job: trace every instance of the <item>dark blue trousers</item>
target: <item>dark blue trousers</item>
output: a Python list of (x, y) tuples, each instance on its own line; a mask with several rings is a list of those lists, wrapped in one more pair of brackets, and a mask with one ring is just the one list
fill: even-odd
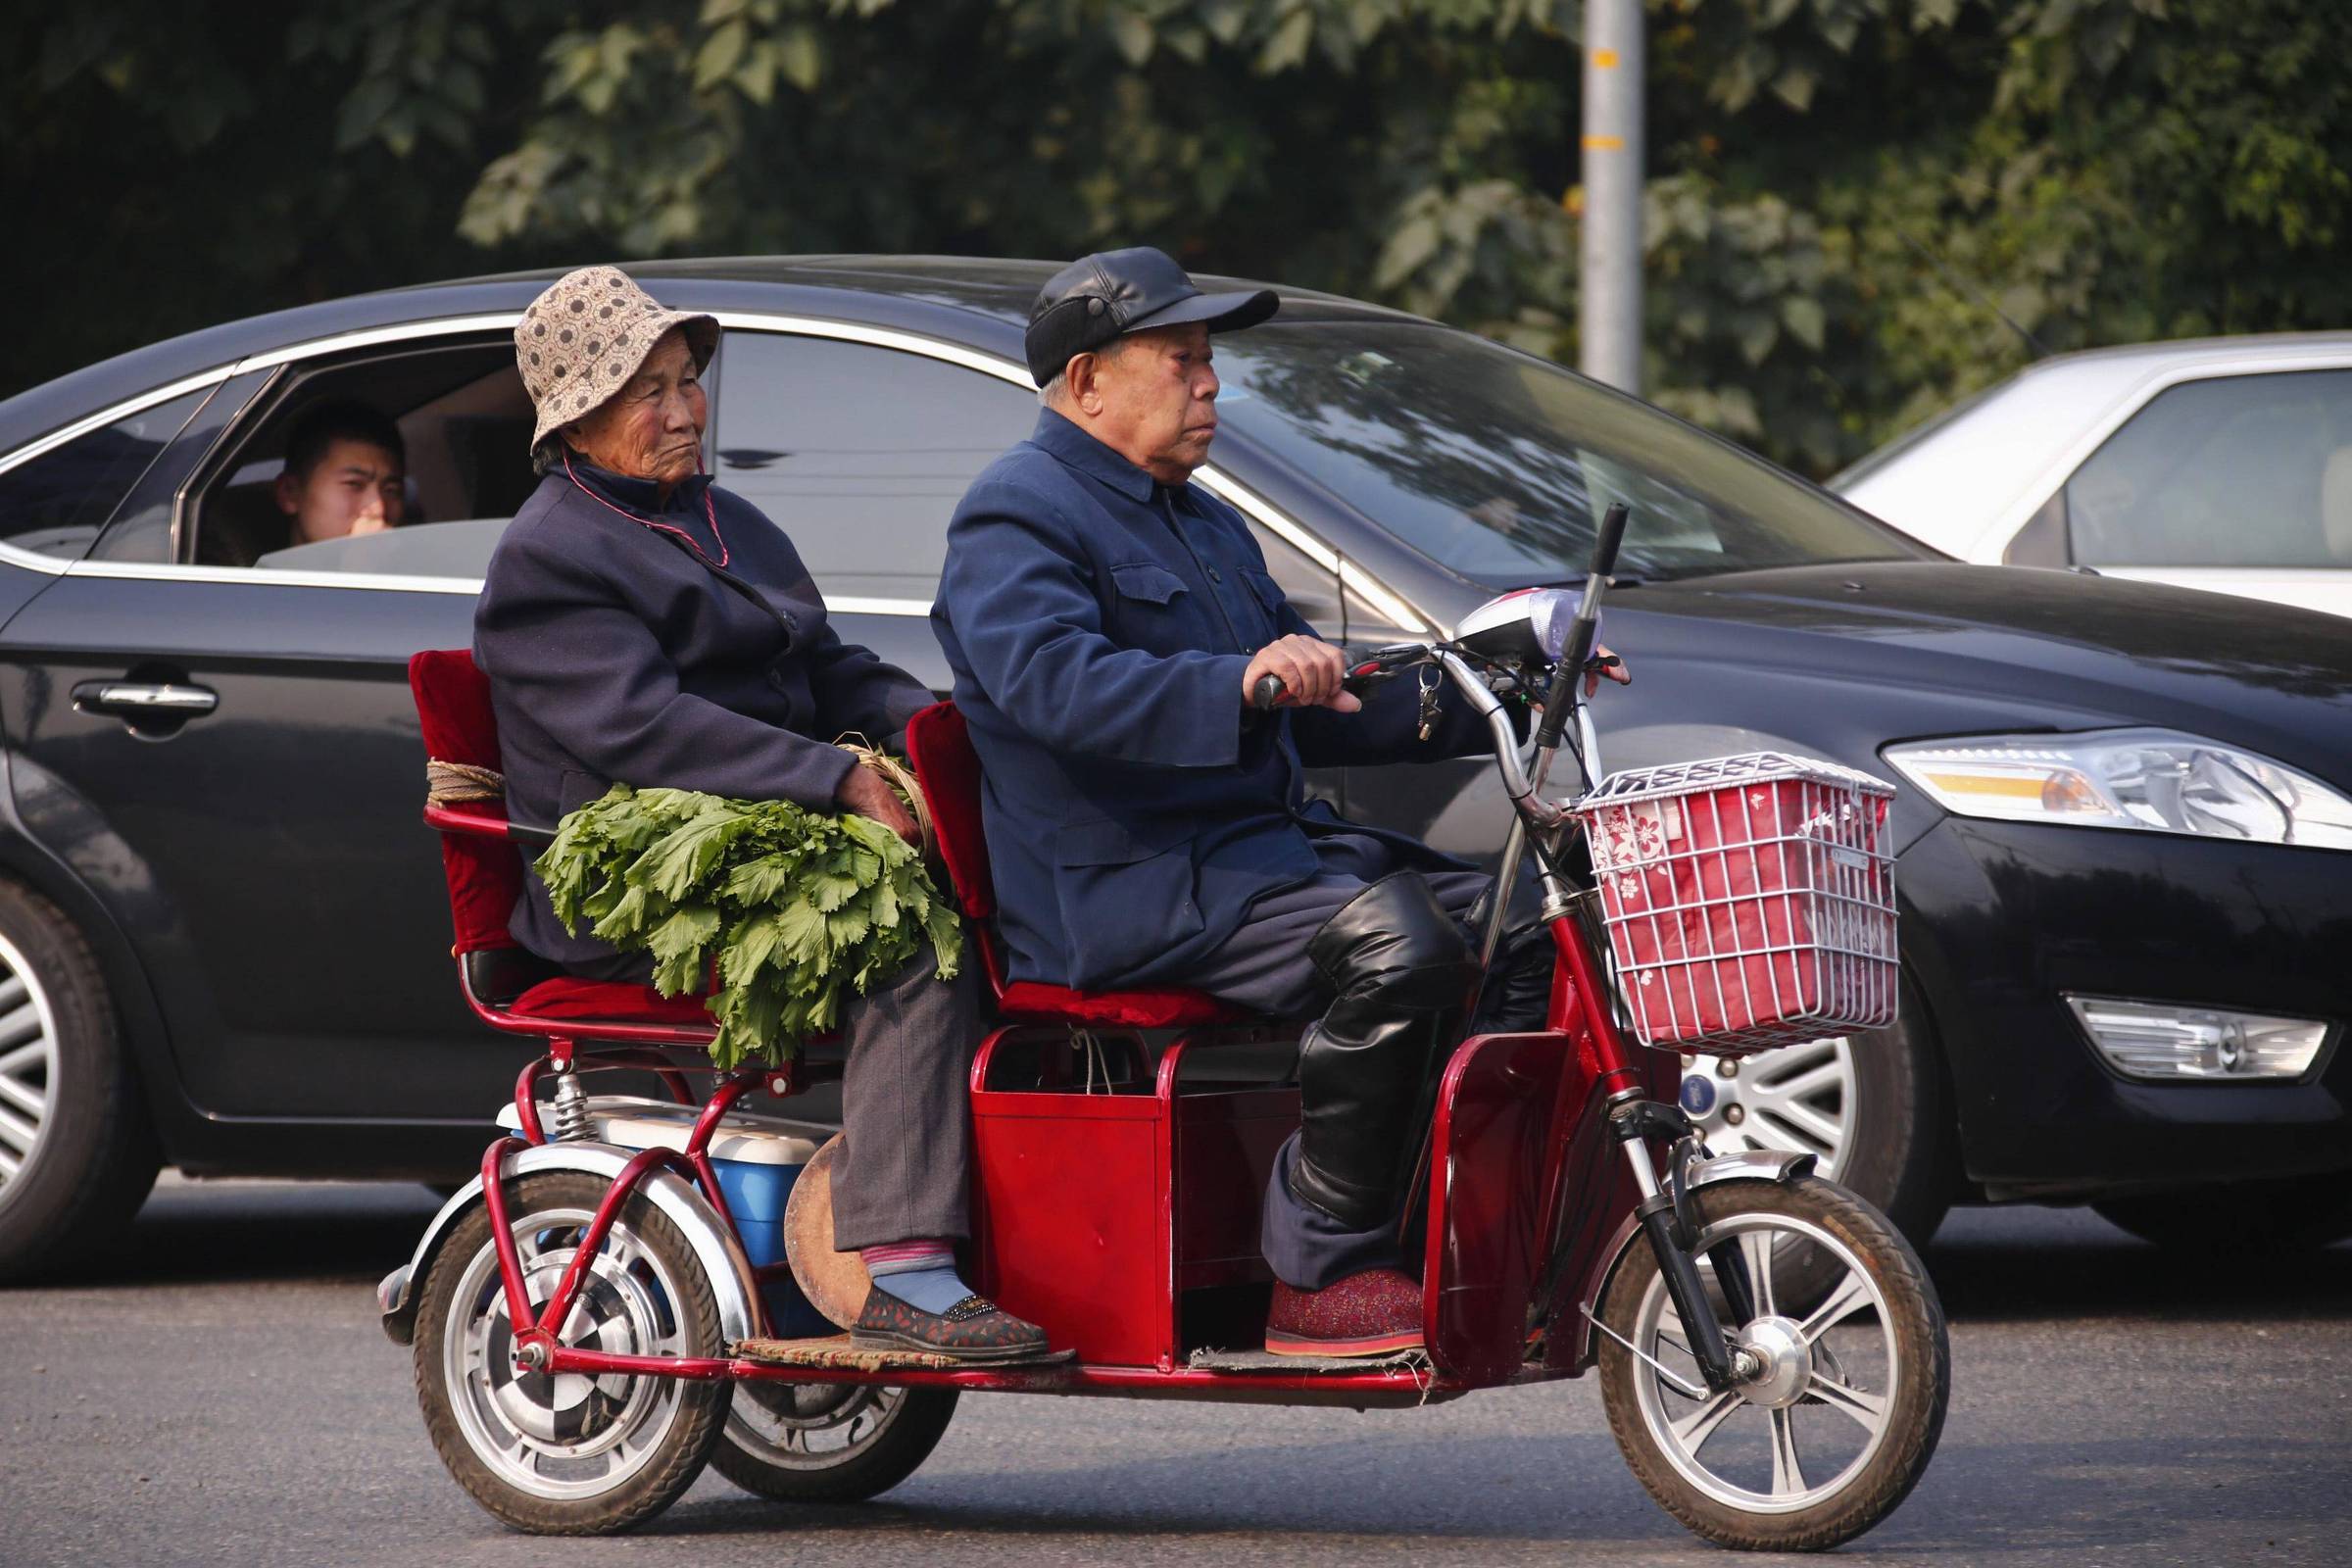
[[(1315, 841), (1323, 871), (1314, 881), (1261, 898), (1233, 937), (1181, 978), (1184, 983), (1271, 1017), (1311, 1018), (1325, 1010), (1335, 998), (1307, 956), (1307, 943), (1326, 921), (1372, 881), (1391, 872), (1384, 846), (1367, 838), (1338, 835)], [(1296, 1288), (1313, 1291), (1368, 1269), (1402, 1265), (1396, 1216), (1368, 1231), (1354, 1231), (1292, 1195), (1288, 1176), (1299, 1143), (1296, 1134), (1280, 1150), (1265, 1195), (1260, 1245), (1275, 1276)], [(1461, 870), (1427, 875), (1441, 905), (1457, 915), (1464, 914), (1493, 879), (1482, 873)]]

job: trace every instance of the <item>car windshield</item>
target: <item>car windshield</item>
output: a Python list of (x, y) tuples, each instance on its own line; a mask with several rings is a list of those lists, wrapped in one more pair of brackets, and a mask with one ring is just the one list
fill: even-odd
[(1618, 570), (1651, 580), (1831, 562), (1935, 559), (1930, 551), (1726, 442), (1540, 360), (1452, 329), (1418, 322), (1271, 324), (1217, 340), (1221, 416), (1231, 429), (1283, 460), (1448, 570), (1480, 585), (1506, 588), (1572, 579), (1587, 569), (1599, 515), (1620, 499), (1633, 513)]

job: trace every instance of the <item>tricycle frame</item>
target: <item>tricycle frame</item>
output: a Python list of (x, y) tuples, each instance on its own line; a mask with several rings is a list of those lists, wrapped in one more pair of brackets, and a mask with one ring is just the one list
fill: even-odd
[[(1440, 1086), (1422, 1225), (1426, 1361), (1370, 1363), (1360, 1369), (1209, 1368), (1183, 1364), (1176, 1259), (1168, 1251), (1152, 1295), (1164, 1304), (1163, 1326), (1131, 1335), (1157, 1352), (1031, 1368), (961, 1369), (788, 1365), (738, 1355), (693, 1358), (633, 1356), (563, 1346), (559, 1335), (589, 1265), (622, 1207), (655, 1171), (670, 1171), (702, 1194), (730, 1247), (742, 1247), (708, 1150), (725, 1115), (755, 1090), (787, 1099), (808, 1086), (810, 1065), (719, 1073), (683, 1147), (628, 1152), (553, 1294), (534, 1307), (514, 1239), (507, 1170), (521, 1146), (553, 1146), (538, 1099), (545, 1078), (557, 1077), (559, 1108), (573, 1072), (601, 1067), (656, 1071), (680, 1103), (696, 1103), (685, 1075), (711, 1072), (639, 1044), (601, 1049), (551, 1033), (549, 1054), (525, 1065), (514, 1086), (519, 1132), (487, 1147), (479, 1170), (518, 1368), (527, 1371), (1342, 1405), (1405, 1406), (1447, 1399), (1479, 1388), (1577, 1376), (1590, 1362), (1593, 1336), (1584, 1317), (1625, 1243), (1638, 1194), (1605, 1114), (1606, 1106), (1664, 1091), (1679, 1069), (1666, 1055), (1644, 1065), (1615, 1028), (1599, 967), (1578, 920), (1563, 910), (1548, 922), (1558, 956), (1545, 1032), (1469, 1038), (1451, 1054)], [(1264, 1026), (1200, 1028), (1179, 1034), (1161, 1053), (1148, 1096), (1007, 1091), (991, 1083), (1001, 1048), (1067, 1032), (1007, 1024), (989, 1035), (973, 1062), (972, 1084), (985, 1167), (993, 1108), (1021, 1121), (1042, 1107), (1141, 1121), (1179, 1114), (1186, 1062), (1225, 1045), (1269, 1039)], [(991, 1245), (991, 1206), (982, 1173), (973, 1246), (981, 1281), (1013, 1310), (1037, 1309), (1011, 1293)], [(1156, 1167), (1154, 1238), (1172, 1237), (1184, 1197), (1173, 1158)], [(756, 1293), (749, 1304), (758, 1336), (769, 1333), (765, 1302)], [(1538, 1107), (1526, 1091), (1548, 1079)]]

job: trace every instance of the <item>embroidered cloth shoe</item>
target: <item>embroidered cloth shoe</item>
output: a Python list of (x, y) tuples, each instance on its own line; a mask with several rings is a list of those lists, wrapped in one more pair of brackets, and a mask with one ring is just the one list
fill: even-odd
[(1268, 1352), (1282, 1355), (1348, 1357), (1386, 1355), (1424, 1348), (1421, 1284), (1395, 1269), (1374, 1269), (1348, 1277), (1318, 1291), (1303, 1291), (1276, 1282), (1264, 1348)]
[(1047, 1336), (1040, 1327), (1003, 1311), (979, 1295), (970, 1295), (939, 1313), (926, 1312), (875, 1285), (870, 1290), (852, 1334), (853, 1345), (860, 1348), (909, 1350), (945, 1355), (975, 1365), (997, 1365), (1041, 1358), (1051, 1354)]

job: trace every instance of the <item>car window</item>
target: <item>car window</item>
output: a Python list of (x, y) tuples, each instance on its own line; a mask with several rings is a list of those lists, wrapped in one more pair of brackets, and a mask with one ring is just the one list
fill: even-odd
[(2094, 566), (2352, 567), (2352, 371), (2303, 371), (2199, 380), (2170, 387), (2149, 401), (2088, 458), (2064, 486), (2065, 514), (2074, 560)]
[(82, 559), (101, 529), (177, 433), (216, 391), (217, 384), (173, 398), (78, 436), (0, 472), (0, 539), (17, 548), (69, 561)]
[(1346, 619), (1342, 606), (1342, 587), (1337, 573), (1270, 531), (1251, 522), (1250, 526), (1267, 564), (1267, 570), (1295, 610), (1323, 635), (1336, 639), (1342, 635)]
[[(382, 349), (292, 367), (197, 476), (176, 541), (125, 540), (122, 559), (152, 559), (266, 573), (294, 570), (479, 578), (503, 528), (539, 482), (528, 458), (533, 410), (515, 369), (511, 340), (480, 336)], [(402, 447), (401, 524), (378, 532), (359, 531), (304, 542), (279, 495), (290, 442), (307, 417), (325, 408), (356, 406), (392, 420)], [(110, 528), (99, 553), (114, 553), (117, 529)]]
[(1657, 579), (1828, 562), (1936, 559), (1936, 554), (1749, 454), (1609, 389), (1470, 334), (1422, 323), (1277, 323), (1217, 340), (1221, 416), (1231, 428), (1294, 466), (1439, 564), (1473, 582), (1504, 589), (1576, 577), (1589, 562), (1599, 516), (1618, 499), (1632, 509), (1621, 570)]
[(157, 459), (149, 465), (99, 535), (89, 557), (95, 561), (122, 561), (155, 564), (172, 561), (180, 496), (194, 474), (220, 442), (223, 431), (272, 379), (275, 371), (259, 370), (228, 378), (198, 408)]
[(1039, 413), (1035, 392), (990, 374), (919, 355), (862, 344), (770, 332), (735, 331), (726, 339), (726, 387), (717, 407), (716, 478), (786, 531), (823, 593), (930, 602), (936, 593), (949, 517), (972, 479), (994, 459), (1032, 432)]
[(511, 518), (455, 519), (310, 542), (265, 553), (253, 564), (262, 569), (481, 578)]

